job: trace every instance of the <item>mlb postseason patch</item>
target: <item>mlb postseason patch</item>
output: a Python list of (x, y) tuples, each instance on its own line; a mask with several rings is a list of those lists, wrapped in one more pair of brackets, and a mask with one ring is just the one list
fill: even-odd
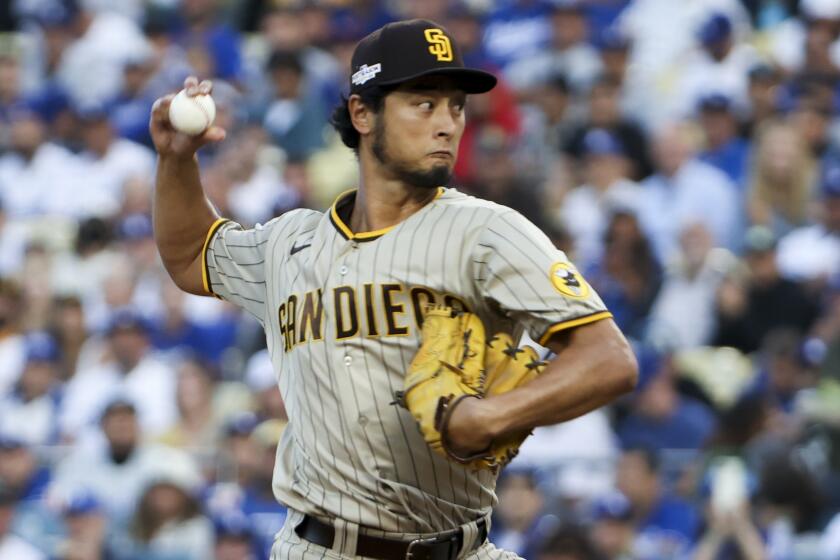
[(378, 63), (371, 66), (364, 64), (359, 68), (359, 70), (352, 75), (351, 80), (354, 85), (362, 85), (374, 78), (381, 70), (381, 63)]

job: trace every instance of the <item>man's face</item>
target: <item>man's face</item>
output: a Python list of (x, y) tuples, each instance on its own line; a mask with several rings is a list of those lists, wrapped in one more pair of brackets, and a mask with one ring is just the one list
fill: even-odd
[(112, 351), (115, 359), (122, 368), (127, 372), (134, 368), (142, 359), (148, 348), (148, 340), (144, 331), (138, 327), (119, 327), (112, 333), (110, 338)]
[(590, 105), (590, 117), (596, 126), (600, 126), (609, 127), (621, 119), (620, 97), (618, 89), (609, 85), (601, 84), (594, 87), (591, 92), (589, 101)]
[(282, 67), (274, 70), (271, 74), (277, 97), (281, 99), (296, 99), (300, 94), (300, 88), (302, 80), (302, 74), (295, 69), (287, 67)]
[(733, 45), (733, 40), (731, 35), (704, 46), (704, 47), (708, 54), (715, 60), (720, 61), (726, 57), (730, 51)]
[(772, 250), (758, 251), (750, 252), (746, 255), (745, 259), (752, 274), (754, 283), (760, 285), (765, 285), (774, 282), (778, 277), (778, 269), (776, 263), (776, 253), (773, 249)]
[(689, 133), (686, 128), (679, 126), (669, 126), (659, 132), (654, 142), (653, 149), (654, 158), (658, 168), (665, 176), (673, 176), (680, 168), (691, 156), (691, 146), (689, 142)]
[(90, 151), (96, 154), (104, 155), (107, 151), (113, 140), (113, 130), (107, 118), (96, 118), (81, 123), (83, 141), (86, 148)]
[(426, 77), (407, 82), (385, 97), (383, 108), (376, 115), (371, 137), (371, 152), (390, 176), (416, 187), (433, 188), (447, 184), (456, 160), (460, 140), (464, 131), (466, 94), (455, 87), (450, 80), (440, 77)]
[(828, 230), (836, 233), (840, 231), (840, 197), (836, 196), (825, 197), (823, 208), (824, 217), (823, 221), (824, 225)]
[(92, 542), (101, 542), (107, 527), (107, 519), (102, 513), (96, 511), (87, 513), (68, 515), (64, 518), (69, 535), (76, 539)]
[(510, 474), (502, 484), (499, 493), (499, 503), (498, 513), (506, 526), (511, 528), (525, 530), (531, 525), (542, 509), (543, 505), (542, 496), (535, 487), (533, 482), (528, 476), (516, 474)]
[(135, 412), (129, 409), (117, 409), (108, 412), (103, 420), (102, 428), (111, 449), (112, 455), (118, 458), (126, 458), (134, 448), (139, 440), (140, 431)]
[(628, 497), (632, 504), (642, 504), (649, 503), (658, 495), (657, 473), (652, 472), (647, 462), (640, 452), (631, 451), (624, 454), (619, 461), (616, 477), (617, 488)]
[(30, 480), (38, 465), (36, 457), (30, 450), (25, 447), (15, 447), (13, 448), (0, 450), (0, 478), (8, 487), (19, 490), (23, 489)]
[(19, 82), (20, 68), (16, 59), (6, 56), (0, 57), (0, 100), (12, 100), (17, 97), (19, 90)]
[(576, 9), (569, 9), (557, 12), (551, 18), (551, 22), (555, 44), (562, 49), (569, 47), (585, 40), (587, 35), (587, 23), (583, 13)]
[(584, 171), (587, 182), (597, 187), (606, 188), (622, 178), (626, 178), (629, 173), (629, 166), (627, 160), (623, 156), (615, 154), (590, 154), (584, 160)]
[(628, 521), (617, 519), (603, 519), (594, 523), (591, 529), (591, 536), (597, 548), (603, 553), (607, 554), (609, 558), (619, 557), (623, 553), (627, 552), (634, 535), (633, 525)]
[(10, 137), (12, 148), (30, 158), (37, 149), (45, 140), (47, 131), (44, 122), (39, 118), (33, 115), (28, 115), (13, 122), (10, 128), (11, 133)]
[(225, 536), (217, 540), (215, 547), (215, 556), (216, 560), (240, 560), (249, 558), (253, 558), (251, 551), (251, 543), (247, 538), (235, 537), (229, 537)]
[(737, 123), (733, 115), (727, 111), (713, 110), (709, 110), (701, 112), (700, 119), (700, 124), (706, 136), (708, 143), (713, 147), (720, 146), (735, 137), (737, 133)]
[(54, 363), (48, 361), (38, 360), (27, 364), (20, 378), (20, 384), (22, 391), (26, 398), (33, 399), (46, 394), (57, 378), (57, 371)]
[(5, 536), (9, 529), (13, 516), (14, 512), (14, 508), (12, 504), (8, 503), (0, 504), (0, 539)]

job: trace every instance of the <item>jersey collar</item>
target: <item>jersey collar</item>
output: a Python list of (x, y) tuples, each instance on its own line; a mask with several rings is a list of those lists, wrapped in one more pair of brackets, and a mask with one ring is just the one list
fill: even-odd
[[(358, 189), (353, 189), (344, 192), (339, 195), (331, 207), (329, 213), (330, 220), (334, 226), (345, 239), (360, 242), (371, 241), (377, 239), (395, 228), (399, 223), (389, 227), (367, 232), (353, 233), (345, 220), (349, 221), (349, 211), (355, 202), (356, 194)], [(433, 200), (438, 200), (445, 192), (445, 187), (438, 187), (438, 191)]]

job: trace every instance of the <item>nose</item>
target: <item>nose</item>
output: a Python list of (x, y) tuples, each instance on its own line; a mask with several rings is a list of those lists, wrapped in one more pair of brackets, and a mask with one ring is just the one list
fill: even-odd
[(441, 103), (436, 107), (434, 123), (435, 131), (435, 136), (448, 139), (454, 136), (460, 124), (460, 117), (454, 113), (448, 103)]

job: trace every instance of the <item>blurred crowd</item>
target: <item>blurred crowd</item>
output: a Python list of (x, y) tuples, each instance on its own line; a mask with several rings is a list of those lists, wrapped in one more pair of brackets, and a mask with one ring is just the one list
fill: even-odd
[(357, 179), (354, 159), (329, 126), (330, 114), (347, 87), (350, 55), (358, 39), (390, 20), (421, 17), (441, 22), (460, 45), (467, 63), (497, 73), (500, 86), (467, 102), (468, 120), (452, 185), (470, 193), (514, 207), (535, 222), (573, 259), (633, 342), (640, 365), (640, 384), (632, 396), (574, 421), (536, 430), (500, 480), (492, 539), (529, 560), (835, 560), (840, 558), (840, 119), (840, 0), (10, 0), (0, 3), (0, 559), (264, 559), (287, 513), (270, 491), (276, 442), (287, 421), (259, 324), (222, 301), (182, 294), (163, 271), (152, 236), (151, 203), (155, 159), (146, 125), (155, 98), (178, 90), (188, 74), (213, 80), (219, 123), (228, 139), (199, 153), (205, 191), (221, 213), (249, 227), (296, 207), (325, 208)]

